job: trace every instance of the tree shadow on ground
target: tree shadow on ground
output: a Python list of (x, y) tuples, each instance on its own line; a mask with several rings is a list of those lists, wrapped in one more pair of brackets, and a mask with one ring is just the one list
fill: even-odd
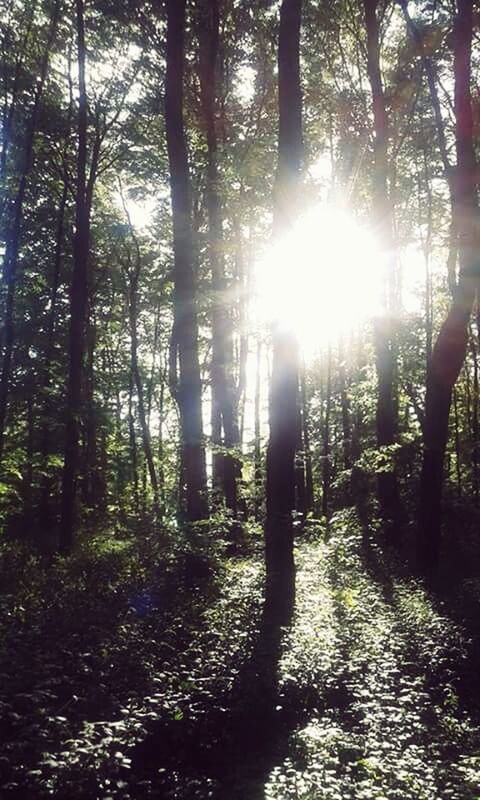
[(394, 588), (397, 581), (420, 580), (430, 601), (441, 615), (448, 618), (465, 632), (466, 656), (457, 666), (457, 691), (465, 709), (476, 718), (480, 718), (480, 699), (478, 695), (478, 673), (480, 665), (480, 540), (478, 536), (479, 513), (452, 505), (445, 510), (444, 528), (438, 567), (426, 580), (420, 578), (417, 561), (417, 525), (404, 526), (394, 547), (373, 529), (364, 508), (357, 511), (361, 529), (361, 557), (364, 568), (370, 579), (380, 587), (384, 600), (390, 604), (395, 602)]
[[(134, 749), (132, 760), (133, 776), (137, 791), (135, 797), (141, 797), (141, 785), (150, 785), (150, 796), (160, 797), (191, 798), (205, 796), (228, 800), (242, 799), (263, 800), (265, 783), (272, 768), (286, 757), (290, 734), (298, 724), (304, 706), (295, 698), (282, 696), (278, 683), (278, 668), (285, 628), (291, 622), (294, 600), (292, 593), (274, 589), (267, 592), (257, 637), (250, 656), (241, 667), (231, 691), (223, 697), (212, 697), (212, 706), (189, 718), (155, 722), (149, 736)], [(172, 783), (172, 776), (176, 776), (176, 790)]]

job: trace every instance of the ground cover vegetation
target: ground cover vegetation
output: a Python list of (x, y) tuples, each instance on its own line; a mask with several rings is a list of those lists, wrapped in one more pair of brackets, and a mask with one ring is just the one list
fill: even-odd
[(234, 798), (241, 800), (477, 800), (480, 796), (480, 656), (479, 223), (478, 192), (480, 18), (473, 0), (154, 0), (0, 0), (0, 524), (0, 796), (10, 800), (110, 800)]

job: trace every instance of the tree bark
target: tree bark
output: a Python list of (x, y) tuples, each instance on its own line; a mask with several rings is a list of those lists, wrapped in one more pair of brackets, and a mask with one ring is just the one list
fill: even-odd
[(262, 344), (260, 338), (258, 338), (256, 348), (255, 386), (254, 395), (254, 516), (255, 520), (259, 521), (261, 517), (261, 510), (263, 491), (262, 460), (261, 441), (260, 407), (261, 399), (261, 364)]
[(145, 407), (143, 382), (138, 361), (138, 338), (137, 333), (138, 317), (137, 304), (139, 271), (139, 267), (130, 278), (129, 297), (129, 311), (131, 346), (131, 359), (132, 373), (137, 395), (138, 409), (144, 451), (153, 497), (153, 510), (156, 517), (158, 516), (160, 507), (158, 481), (153, 457), (150, 434)]
[[(295, 336), (277, 325), (273, 332), (273, 354), (269, 412), (270, 435), (267, 453), (267, 516), (265, 529), (266, 549), (267, 591), (279, 599), (279, 614), (288, 615), (294, 595), (294, 569), (292, 513), (295, 501), (295, 453), (297, 441), (298, 403), (298, 377), (299, 365), (298, 346)], [(294, 216), (298, 199), (303, 152), (302, 129), (302, 100), (300, 78), (300, 37), (302, 0), (283, 0), (280, 11), (278, 57), (279, 122), (278, 163), (274, 192), (274, 234), (279, 235), (285, 233)]]
[(75, 206), (75, 232), (73, 240), (73, 267), (70, 300), (69, 363), (67, 384), (66, 411), (65, 449), (62, 485), (60, 533), (60, 550), (67, 554), (72, 548), (75, 517), (75, 503), (79, 448), (79, 429), (81, 409), (83, 367), (86, 338), (86, 330), (88, 299), (88, 264), (90, 240), (90, 211), (87, 200), (87, 163), (88, 153), (87, 130), (87, 98), (85, 72), (86, 60), (84, 11), (84, 0), (76, 0), (76, 24), (78, 55), (78, 75), (79, 85), (77, 175)]
[(201, 98), (208, 153), (206, 199), (209, 230), (208, 239), (213, 298), (212, 313), (211, 417), (213, 450), (212, 471), (214, 494), (223, 496), (227, 505), (236, 515), (237, 507), (237, 480), (240, 471), (238, 461), (233, 454), (224, 451), (239, 446), (239, 435), (237, 413), (235, 398), (236, 392), (233, 379), (233, 343), (232, 312), (225, 272), (223, 245), (222, 212), (220, 193), (220, 178), (218, 166), (218, 151), (216, 117), (220, 13), (220, 0), (201, 0), (199, 8), (200, 58), (200, 76)]
[(72, 95), (70, 92), (70, 101), (67, 120), (67, 130), (63, 150), (63, 159), (62, 192), (59, 202), (52, 276), (50, 291), (50, 303), (46, 329), (46, 343), (42, 385), (43, 400), (42, 419), (42, 431), (40, 441), (40, 463), (43, 474), (41, 485), (39, 504), (39, 514), (40, 528), (44, 539), (48, 534), (53, 522), (51, 514), (50, 501), (50, 489), (51, 481), (48, 474), (48, 458), (50, 454), (51, 442), (51, 419), (53, 408), (53, 401), (51, 389), (57, 315), (58, 292), (60, 287), (61, 273), (65, 243), (65, 223), (68, 195), (70, 187), (67, 163), (70, 127), (72, 112)]
[[(374, 126), (373, 218), (379, 240), (385, 255), (389, 260), (384, 289), (385, 315), (375, 321), (374, 336), (378, 390), (376, 417), (377, 446), (381, 448), (393, 445), (396, 439), (397, 427), (395, 393), (395, 338), (393, 328), (393, 316), (396, 300), (395, 260), (392, 256), (393, 250), (393, 211), (388, 188), (389, 163), (388, 158), (388, 120), (380, 66), (380, 42), (377, 12), (379, 4), (378, 0), (363, 0), (367, 39), (367, 69), (371, 91)], [(399, 520), (400, 504), (396, 469), (378, 475), (378, 495), (381, 514), (395, 532)]]
[(325, 410), (323, 423), (322, 442), (322, 515), (328, 519), (330, 500), (331, 455), (330, 434), (331, 401), (332, 389), (331, 373), (332, 371), (332, 358), (331, 347), (329, 346), (327, 354), (325, 397)]
[(307, 390), (305, 370), (305, 365), (302, 364), (300, 375), (301, 401), (302, 407), (303, 433), (303, 440), (305, 456), (305, 485), (306, 489), (305, 506), (306, 513), (311, 512), (314, 506), (314, 489), (313, 478), (312, 457), (310, 439), (310, 429), (309, 410)]
[(457, 10), (453, 33), (454, 61), (454, 99), (457, 164), (454, 181), (454, 212), (457, 222), (459, 249), (459, 281), (455, 292), (451, 309), (440, 331), (432, 351), (428, 372), (425, 411), (424, 451), (420, 486), (419, 533), (419, 566), (426, 576), (433, 572), (438, 562), (441, 538), (441, 517), (444, 457), (448, 438), (448, 423), (453, 389), (465, 359), (468, 342), (468, 327), (479, 283), (478, 240), (476, 229), (478, 222), (477, 192), (475, 182), (475, 155), (473, 141), (473, 119), (471, 97), (472, 0), (457, 0)]
[(187, 151), (183, 114), (184, 43), (186, 8), (185, 0), (167, 0), (167, 57), (165, 91), (165, 123), (170, 172), (172, 215), (173, 219), (175, 347), (179, 364), (179, 380), (177, 394), (180, 414), (182, 458), (185, 478), (186, 516), (189, 521), (206, 518), (208, 511), (205, 456), (203, 437), (202, 410), (202, 392), (198, 351), (198, 326), (195, 294), (196, 290), (196, 251), (192, 227), (192, 203)]
[(129, 387), (128, 410), (129, 436), (130, 456), (131, 471), (133, 487), (133, 497), (135, 513), (138, 516), (140, 512), (139, 487), (138, 466), (138, 461), (135, 426), (135, 420), (133, 410), (133, 401), (134, 379), (132, 370), (131, 369)]

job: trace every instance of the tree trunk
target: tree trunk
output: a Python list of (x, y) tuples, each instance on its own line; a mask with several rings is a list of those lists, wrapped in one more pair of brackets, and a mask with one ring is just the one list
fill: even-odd
[[(294, 570), (292, 512), (295, 501), (295, 452), (297, 440), (298, 400), (298, 347), (295, 336), (278, 325), (273, 332), (273, 355), (269, 413), (270, 435), (267, 453), (267, 515), (265, 531), (266, 547), (267, 593), (279, 600), (279, 615), (288, 615), (294, 595)], [(298, 0), (283, 0), (280, 11), (278, 58), (279, 119), (278, 165), (274, 191), (274, 233), (278, 236), (285, 232), (292, 221), (298, 200), (303, 152), (302, 131), (302, 101), (300, 79), (300, 59), (299, 55), (302, 1)]]
[(67, 554), (72, 548), (75, 517), (75, 503), (79, 448), (79, 426), (81, 410), (83, 366), (86, 337), (86, 328), (88, 300), (88, 265), (90, 234), (90, 219), (87, 198), (87, 156), (88, 152), (87, 131), (87, 99), (85, 75), (86, 59), (84, 13), (84, 0), (76, 0), (76, 20), (78, 55), (78, 72), (79, 88), (77, 174), (75, 209), (75, 232), (73, 240), (73, 267), (70, 300), (69, 363), (67, 384), (66, 411), (65, 450), (62, 484), (60, 533), (60, 550)]
[[(42, 391), (44, 399), (42, 414), (43, 421), (40, 442), (40, 463), (43, 474), (41, 485), (39, 507), (39, 517), (42, 534), (48, 534), (52, 524), (50, 509), (50, 480), (48, 474), (48, 458), (50, 453), (51, 443), (50, 427), (53, 408), (53, 399), (51, 394), (52, 368), (54, 353), (58, 293), (60, 282), (65, 233), (65, 216), (69, 186), (68, 175), (64, 161), (63, 187), (58, 210), (57, 225), (52, 280), (50, 294), (50, 304), (46, 330), (46, 343), (42, 385)], [(67, 155), (65, 146), (64, 153), (64, 160)]]
[(132, 370), (130, 376), (129, 388), (128, 409), (129, 437), (131, 471), (133, 487), (133, 493), (134, 509), (137, 516), (140, 514), (139, 488), (138, 465), (137, 447), (136, 442), (135, 421), (133, 411), (133, 398), (134, 380)]
[(438, 562), (441, 536), (441, 503), (443, 483), (443, 466), (448, 436), (448, 423), (453, 389), (465, 359), (468, 341), (468, 327), (478, 286), (479, 274), (476, 227), (478, 222), (477, 192), (475, 182), (475, 156), (473, 142), (473, 121), (470, 84), (471, 75), (472, 19), (472, 0), (457, 0), (457, 12), (453, 33), (455, 86), (454, 90), (457, 164), (454, 183), (455, 187), (454, 197), (459, 247), (459, 280), (450, 312), (443, 324), (433, 348), (428, 371), (425, 413), (424, 451), (420, 486), (419, 535), (419, 564), (424, 574), (431, 574)]
[(479, 435), (479, 373), (478, 356), (475, 339), (472, 331), (470, 331), (471, 352), (473, 364), (473, 381), (472, 404), (472, 434), (471, 438), (472, 444), (472, 484), (474, 500), (476, 507), (479, 503), (479, 457), (478, 449)]
[(170, 172), (172, 214), (173, 218), (175, 361), (178, 354), (179, 376), (177, 395), (180, 415), (182, 460), (185, 475), (186, 517), (190, 521), (206, 518), (208, 511), (206, 473), (202, 418), (202, 392), (198, 351), (198, 326), (195, 293), (196, 289), (196, 251), (192, 227), (192, 208), (190, 182), (183, 116), (184, 42), (186, 5), (185, 0), (167, 0), (167, 59), (165, 89), (165, 123)]
[(332, 384), (331, 378), (332, 366), (332, 357), (331, 348), (329, 345), (327, 356), (327, 361), (325, 397), (325, 411), (323, 424), (322, 447), (322, 515), (328, 519), (330, 500), (330, 487), (331, 465), (330, 460), (331, 456), (330, 435), (330, 426), (331, 406)]
[(345, 356), (344, 357), (343, 343), (339, 344), (339, 370), (340, 392), (342, 428), (343, 454), (343, 466), (345, 470), (351, 469), (352, 464), (351, 452), (352, 440), (352, 434), (350, 414), (350, 403), (347, 384)]
[(94, 364), (96, 341), (96, 324), (92, 311), (87, 320), (86, 347), (85, 393), (85, 416), (84, 420), (85, 442), (84, 460), (82, 469), (83, 499), (84, 505), (91, 510), (96, 509), (99, 498), (98, 466), (97, 461), (97, 417), (94, 398), (95, 378)]
[(260, 408), (261, 398), (261, 364), (262, 344), (260, 338), (258, 338), (256, 352), (255, 382), (254, 403), (254, 516), (255, 520), (259, 521), (261, 517), (261, 510), (263, 491), (262, 462), (261, 443)]
[(305, 365), (302, 364), (300, 375), (301, 398), (302, 408), (303, 430), (303, 440), (305, 456), (305, 483), (306, 487), (305, 508), (306, 513), (311, 512), (314, 506), (314, 490), (313, 477), (312, 458), (310, 440), (310, 432), (309, 411), (305, 370)]
[[(378, 389), (376, 420), (377, 447), (381, 448), (393, 445), (396, 439), (397, 427), (395, 393), (395, 338), (393, 328), (393, 313), (396, 301), (395, 260), (393, 256), (393, 211), (388, 189), (388, 121), (380, 65), (379, 23), (377, 18), (378, 0), (363, 0), (367, 38), (367, 69), (371, 89), (374, 129), (373, 219), (384, 254), (389, 260), (384, 289), (385, 313), (382, 319), (376, 319), (374, 335)], [(396, 469), (378, 475), (378, 494), (381, 514), (394, 532), (399, 521), (400, 505)]]
[(145, 457), (148, 469), (153, 498), (153, 508), (155, 516), (158, 516), (160, 508), (158, 482), (152, 451), (150, 435), (145, 408), (143, 383), (138, 362), (138, 347), (137, 326), (138, 322), (137, 303), (137, 291), (139, 270), (131, 278), (129, 297), (129, 311), (131, 346), (131, 357), (132, 373), (137, 395), (138, 408), (138, 412), (142, 434), (142, 439)]
[(232, 453), (218, 452), (218, 448), (230, 449), (239, 445), (238, 420), (236, 416), (235, 389), (233, 378), (233, 339), (231, 305), (225, 274), (223, 247), (222, 212), (219, 187), (218, 152), (216, 123), (217, 81), (220, 19), (219, 0), (204, 0), (200, 4), (200, 75), (201, 97), (208, 152), (206, 197), (209, 227), (209, 257), (211, 269), (213, 298), (212, 319), (212, 366), (211, 370), (212, 424), (212, 440), (213, 448), (212, 473), (214, 492), (223, 494), (227, 507), (237, 514), (237, 478), (239, 474), (238, 461)]

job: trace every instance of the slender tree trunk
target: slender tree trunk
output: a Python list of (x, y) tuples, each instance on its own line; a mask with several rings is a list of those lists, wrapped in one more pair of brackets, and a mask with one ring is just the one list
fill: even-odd
[(458, 393), (455, 386), (453, 389), (453, 400), (454, 422), (454, 434), (455, 456), (455, 464), (456, 486), (458, 500), (460, 500), (462, 491), (462, 470), (460, 444), (460, 430), (458, 408)]
[(306, 488), (305, 465), (303, 433), (303, 428), (302, 407), (300, 403), (297, 412), (297, 437), (295, 463), (295, 510), (303, 516), (305, 516), (306, 510)]
[(192, 227), (192, 206), (188, 160), (183, 117), (184, 44), (186, 5), (185, 0), (167, 0), (167, 60), (165, 90), (165, 121), (170, 173), (173, 226), (175, 347), (179, 363), (179, 380), (177, 394), (180, 414), (182, 459), (185, 477), (186, 515), (189, 521), (206, 518), (208, 511), (206, 473), (202, 418), (202, 392), (198, 351), (198, 326), (195, 295), (196, 285), (196, 250)]
[(473, 364), (473, 381), (472, 404), (472, 435), (471, 439), (472, 443), (472, 485), (475, 505), (478, 506), (479, 502), (479, 459), (478, 455), (479, 431), (479, 373), (478, 356), (475, 339), (472, 330), (470, 334), (471, 348), (471, 352)]
[(58, 294), (62, 264), (65, 232), (65, 215), (69, 188), (68, 177), (65, 169), (63, 177), (63, 187), (58, 210), (56, 238), (51, 289), (50, 294), (50, 304), (47, 324), (45, 357), (42, 386), (44, 400), (42, 415), (43, 420), (40, 442), (40, 462), (43, 475), (41, 486), (40, 497), (39, 517), (42, 534), (48, 534), (52, 524), (50, 508), (50, 480), (48, 476), (48, 461), (51, 445), (51, 422), (53, 407), (53, 399), (51, 395), (52, 367), (54, 352)]
[[(386, 311), (383, 318), (375, 320), (374, 339), (378, 388), (376, 419), (377, 444), (379, 448), (391, 446), (395, 443), (397, 428), (395, 390), (396, 350), (393, 326), (393, 311), (396, 303), (395, 262), (393, 255), (393, 211), (388, 189), (388, 121), (380, 65), (379, 23), (377, 16), (379, 0), (363, 0), (367, 38), (367, 67), (372, 97), (374, 130), (373, 218), (385, 255), (389, 260), (384, 289), (384, 299)], [(378, 477), (378, 495), (381, 513), (385, 521), (392, 524), (392, 532), (396, 531), (400, 513), (400, 503), (396, 470), (392, 467), (391, 471), (382, 473)]]
[(131, 371), (129, 387), (128, 410), (129, 432), (130, 454), (130, 459), (133, 489), (134, 508), (137, 516), (139, 515), (140, 511), (139, 486), (138, 467), (138, 461), (135, 426), (135, 421), (133, 411), (133, 401), (134, 381), (133, 374)]
[(330, 500), (331, 457), (330, 432), (331, 403), (332, 387), (331, 372), (332, 374), (332, 355), (330, 345), (327, 353), (326, 376), (325, 401), (325, 408), (322, 437), (322, 456), (323, 460), (322, 467), (322, 515), (328, 519)]
[(305, 483), (306, 487), (305, 508), (306, 513), (311, 512), (314, 506), (314, 491), (313, 476), (312, 459), (310, 439), (310, 432), (309, 411), (305, 370), (305, 365), (302, 364), (300, 375), (301, 396), (303, 427), (303, 439), (305, 455)]
[(85, 394), (85, 417), (84, 421), (85, 441), (84, 463), (82, 468), (83, 496), (83, 502), (91, 511), (97, 507), (99, 487), (98, 482), (97, 447), (97, 418), (94, 393), (95, 387), (95, 376), (94, 365), (96, 341), (96, 323), (92, 312), (87, 322), (86, 345)]
[(162, 375), (160, 384), (158, 410), (159, 419), (158, 426), (158, 475), (159, 489), (160, 517), (163, 517), (165, 513), (166, 497), (165, 477), (164, 456), (164, 449), (163, 428), (165, 416), (164, 406), (165, 398), (165, 377)]
[(261, 402), (261, 366), (262, 344), (260, 338), (258, 338), (256, 352), (255, 382), (254, 405), (254, 516), (257, 521), (261, 519), (261, 510), (263, 490), (262, 463), (261, 440), (260, 404)]
[(351, 451), (352, 439), (352, 435), (350, 415), (350, 402), (348, 393), (345, 358), (344, 360), (343, 342), (339, 347), (339, 372), (340, 392), (341, 410), (342, 430), (343, 452), (343, 466), (345, 470), (350, 469), (352, 464)]
[(6, 418), (12, 359), (15, 340), (14, 319), (18, 258), (20, 250), (23, 210), (28, 180), (33, 164), (34, 142), (40, 105), (47, 76), (50, 55), (56, 34), (60, 11), (60, 0), (56, 0), (51, 17), (36, 90), (32, 109), (26, 132), (22, 170), (13, 207), (12, 225), (8, 235), (3, 266), (3, 277), (6, 285), (2, 362), (0, 377), (0, 464), (3, 458)]
[[(270, 435), (267, 453), (267, 516), (265, 529), (266, 547), (267, 594), (279, 601), (278, 613), (287, 617), (294, 594), (294, 570), (292, 512), (295, 501), (295, 452), (297, 440), (298, 400), (298, 346), (294, 335), (277, 326), (273, 332), (273, 357), (270, 390)], [(300, 175), (303, 153), (302, 130), (302, 104), (299, 49), (302, 5), (301, 0), (283, 0), (280, 10), (278, 57), (279, 125), (278, 165), (274, 193), (274, 232), (279, 236), (291, 224), (299, 195)]]
[(209, 256), (212, 278), (213, 303), (212, 314), (212, 362), (211, 381), (212, 403), (212, 441), (214, 449), (212, 467), (213, 484), (218, 493), (222, 493), (227, 506), (236, 514), (237, 508), (237, 478), (239, 474), (239, 464), (232, 453), (215, 453), (215, 447), (235, 448), (239, 443), (238, 421), (236, 417), (235, 388), (233, 378), (233, 348), (232, 311), (225, 274), (223, 247), (222, 216), (216, 123), (217, 81), (219, 45), (220, 7), (219, 0), (204, 0), (200, 5), (200, 76), (201, 96), (208, 151), (206, 200), (209, 224)]
[(420, 490), (419, 564), (424, 574), (429, 574), (435, 569), (439, 555), (441, 531), (441, 503), (443, 483), (443, 466), (448, 436), (448, 422), (453, 389), (465, 359), (468, 341), (468, 328), (479, 280), (477, 228), (478, 222), (477, 193), (475, 183), (475, 155), (473, 143), (473, 121), (470, 84), (471, 77), (472, 9), (471, 0), (457, 0), (457, 13), (454, 25), (453, 38), (454, 48), (455, 110), (457, 166), (455, 174), (455, 214), (458, 234), (460, 274), (451, 309), (439, 333), (433, 349), (428, 371), (425, 414), (424, 450)]
[(60, 532), (60, 550), (67, 554), (72, 548), (75, 519), (75, 506), (79, 448), (79, 427), (81, 411), (83, 366), (86, 338), (86, 330), (88, 299), (88, 264), (90, 237), (90, 221), (87, 197), (87, 159), (88, 153), (87, 130), (87, 97), (85, 75), (86, 60), (84, 10), (83, 0), (76, 0), (76, 18), (78, 57), (79, 98), (78, 115), (77, 179), (75, 209), (75, 232), (73, 242), (73, 268), (70, 301), (69, 364), (67, 384), (66, 411), (65, 449), (62, 488)]
[(139, 269), (131, 278), (129, 297), (129, 311), (131, 346), (131, 356), (132, 374), (137, 394), (138, 412), (142, 434), (143, 447), (148, 470), (153, 497), (153, 509), (156, 516), (158, 516), (160, 507), (158, 482), (151, 445), (151, 441), (145, 408), (144, 393), (143, 382), (138, 362), (138, 343), (137, 328), (138, 322), (137, 301)]
[(236, 297), (238, 309), (238, 326), (239, 330), (238, 357), (238, 379), (236, 397), (236, 418), (238, 419), (239, 429), (238, 441), (240, 446), (244, 443), (245, 410), (247, 387), (247, 364), (249, 347), (248, 314), (248, 298), (253, 290), (252, 283), (252, 275), (250, 241), (248, 241), (246, 258), (245, 256), (241, 230), (237, 219), (235, 228), (236, 244), (235, 267), (235, 275), (237, 287)]

